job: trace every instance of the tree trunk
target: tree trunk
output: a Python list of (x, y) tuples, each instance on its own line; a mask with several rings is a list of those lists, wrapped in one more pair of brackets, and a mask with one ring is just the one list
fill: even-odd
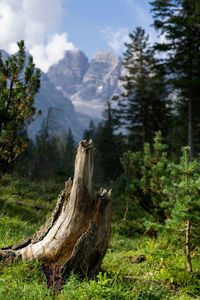
[(89, 142), (85, 141), (81, 141), (78, 148), (75, 164), (75, 170), (73, 184), (71, 178), (66, 182), (65, 188), (61, 193), (58, 198), (56, 207), (51, 217), (46, 223), (35, 235), (16, 245), (5, 248), (0, 251), (0, 259), (10, 259), (20, 257), (24, 260), (39, 260), (42, 264), (44, 272), (47, 278), (47, 283), (49, 287), (54, 285), (54, 289), (59, 290), (63, 284), (62, 277), (63, 271), (66, 275), (73, 271), (92, 277), (99, 271), (102, 260), (106, 252), (110, 236), (111, 214), (111, 208), (110, 193), (103, 189), (97, 194), (96, 201), (93, 197), (92, 186), (93, 166), (95, 149), (91, 140)]
[(192, 94), (190, 90), (189, 94), (188, 105), (188, 144), (190, 148), (189, 153), (189, 155), (190, 159), (194, 157), (194, 148), (193, 131), (193, 111)]
[(187, 265), (187, 270), (190, 274), (192, 271), (191, 255), (190, 250), (190, 222), (188, 219), (186, 222), (186, 249)]

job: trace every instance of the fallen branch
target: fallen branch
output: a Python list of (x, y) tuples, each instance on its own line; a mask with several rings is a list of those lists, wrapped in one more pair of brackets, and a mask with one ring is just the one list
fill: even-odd
[(46, 210), (47, 208), (43, 206), (35, 204), (33, 204), (25, 202), (18, 200), (13, 200), (9, 202), (11, 203), (21, 205), (27, 206), (33, 208), (37, 210)]

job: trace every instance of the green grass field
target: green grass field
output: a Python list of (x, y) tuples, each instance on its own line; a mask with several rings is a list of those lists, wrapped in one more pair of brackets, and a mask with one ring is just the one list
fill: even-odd
[[(134, 214), (130, 214), (126, 221), (123, 221), (122, 213), (125, 209), (125, 203), (120, 204), (117, 199), (113, 199), (113, 211), (112, 234), (108, 250), (103, 262), (102, 271), (95, 280), (88, 280), (86, 275), (85, 279), (79, 279), (78, 275), (72, 274), (66, 281), (63, 289), (56, 299), (130, 299), (185, 299), (200, 299), (200, 248), (192, 250), (193, 274), (188, 274), (185, 270), (185, 256), (184, 243), (180, 232), (180, 236), (176, 233), (166, 234), (162, 233), (156, 239), (149, 236), (141, 230), (139, 222), (133, 219)], [(50, 182), (42, 183), (44, 182), (32, 183), (12, 177), (5, 176), (1, 179), (0, 186), (0, 248), (19, 242), (34, 232), (48, 217), (56, 202), (57, 196), (62, 188), (62, 184), (57, 184)], [(47, 289), (45, 283), (45, 278), (41, 270), (39, 262), (34, 262), (24, 263), (20, 260), (13, 263), (0, 262), (0, 299), (54, 299), (53, 292)], [(38, 210), (28, 206), (16, 204), (15, 201), (23, 201), (30, 204), (36, 204), (44, 206), (46, 210)], [(145, 260), (141, 262), (134, 262), (134, 258), (139, 255), (145, 255)]]

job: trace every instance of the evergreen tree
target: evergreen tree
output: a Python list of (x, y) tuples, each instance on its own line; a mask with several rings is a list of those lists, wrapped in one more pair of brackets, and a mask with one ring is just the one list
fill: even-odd
[(66, 157), (65, 152), (66, 154), (66, 148), (67, 134), (65, 129), (63, 128), (61, 135), (58, 140), (58, 145), (57, 145), (60, 158), (59, 162), (58, 171), (58, 175), (63, 178), (66, 179)]
[(124, 192), (127, 203), (130, 202), (135, 206), (135, 209), (141, 208), (145, 211), (149, 213), (155, 222), (160, 223), (164, 221), (166, 217), (165, 210), (160, 205), (160, 201), (166, 201), (166, 196), (163, 190), (162, 182), (161, 181), (161, 177), (168, 177), (170, 172), (167, 167), (169, 163), (166, 150), (168, 145), (163, 144), (163, 138), (162, 140), (161, 132), (157, 132), (153, 140), (153, 145), (152, 150), (149, 143), (145, 143), (143, 152), (134, 152), (130, 151), (123, 153), (121, 160), (124, 172), (123, 176), (125, 179), (125, 187)]
[(165, 66), (169, 81), (172, 85), (177, 97), (178, 111), (180, 116), (179, 123), (181, 128), (184, 128), (185, 119), (187, 122), (187, 132), (184, 132), (185, 139), (181, 142), (187, 143), (190, 147), (190, 157), (194, 157), (194, 144), (197, 144), (196, 135), (199, 135), (199, 116), (200, 110), (199, 103), (200, 81), (200, 73), (199, 69), (200, 61), (200, 17), (199, 19), (200, 4), (199, 0), (167, 0), (163, 1), (159, 0), (155, 0), (151, 2), (154, 19), (154, 27), (164, 35), (165, 39), (164, 43), (157, 43), (155, 49), (161, 52), (167, 53), (163, 62)]
[(191, 253), (199, 239), (200, 205), (200, 176), (199, 159), (189, 160), (189, 147), (184, 147), (182, 150), (183, 153), (179, 163), (177, 164), (167, 158), (167, 145), (162, 143), (161, 133), (158, 131), (154, 139), (153, 151), (150, 150), (150, 145), (146, 142), (144, 152), (133, 152), (129, 151), (123, 154), (121, 161), (124, 171), (123, 179), (125, 179), (124, 197), (127, 202), (132, 202), (135, 210), (142, 208), (146, 212), (150, 213), (150, 215), (144, 224), (147, 230), (153, 229), (157, 231), (161, 229), (178, 232), (176, 240), (180, 239), (185, 245), (188, 272), (192, 272)]
[(189, 147), (184, 147), (182, 150), (183, 154), (180, 160), (179, 164), (170, 163), (167, 168), (168, 168), (168, 176), (161, 176), (161, 182), (164, 189), (163, 189), (168, 201), (161, 201), (160, 206), (168, 210), (168, 215), (170, 212), (170, 217), (166, 221), (166, 228), (171, 229), (169, 230), (175, 229), (177, 232), (177, 228), (184, 233), (183, 236), (185, 239), (185, 246), (187, 261), (187, 271), (192, 273), (191, 251), (194, 246), (195, 235), (199, 241), (199, 232), (198, 228), (200, 220), (200, 191), (199, 187), (200, 179), (199, 160), (193, 160), (192, 163), (189, 159)]
[(35, 66), (33, 62), (33, 58), (29, 55), (28, 63), (25, 67), (25, 49), (24, 42), (22, 41), (18, 43), (19, 49), (17, 53), (8, 57), (4, 62), (0, 54), (0, 164), (1, 168), (6, 168), (10, 163), (16, 159), (19, 154), (23, 152), (27, 145), (27, 139), (25, 135), (20, 133), (27, 128), (27, 127), (33, 119), (33, 116), (35, 112), (34, 103), (34, 95), (38, 92), (40, 85), (40, 73), (39, 69), (35, 69)]
[(33, 173), (34, 178), (35, 177), (50, 177), (58, 172), (60, 164), (60, 160), (59, 143), (59, 139), (57, 136), (53, 136), (51, 135), (49, 130), (51, 118), (51, 109), (48, 110), (47, 118), (43, 120), (39, 134), (36, 136), (35, 155)]
[(75, 143), (74, 138), (70, 127), (68, 130), (68, 132), (66, 138), (66, 146), (64, 154), (64, 161), (65, 165), (63, 167), (66, 171), (66, 176), (68, 177), (72, 177), (73, 175), (74, 168), (75, 152)]
[[(154, 56), (154, 52), (149, 46), (148, 41), (149, 37), (142, 28), (138, 27), (133, 33), (129, 34), (130, 42), (125, 44), (127, 49), (124, 55), (123, 65), (126, 72), (126, 75), (120, 78), (123, 84), (124, 92), (118, 97), (113, 98), (118, 101), (117, 116), (117, 121), (119, 125), (125, 124), (129, 132), (129, 142), (131, 145), (133, 150), (142, 150), (145, 142), (151, 142), (155, 132), (160, 129), (167, 131), (168, 125), (168, 114), (169, 114), (166, 103), (167, 93), (165, 86), (164, 75), (161, 68), (157, 68), (157, 62)], [(121, 119), (121, 124), (119, 122)]]
[(112, 180), (116, 179), (120, 174), (121, 172), (120, 157), (124, 149), (124, 145), (122, 135), (115, 134), (115, 124), (114, 120), (113, 111), (111, 107), (110, 101), (107, 102), (107, 107), (105, 111), (105, 120), (100, 123), (98, 127), (97, 134), (97, 140), (96, 144), (97, 150), (97, 155), (96, 161), (98, 166), (97, 168), (99, 171), (98, 177), (103, 181)]
[(96, 126), (95, 128), (93, 120), (90, 120), (89, 127), (89, 128), (85, 130), (83, 134), (83, 138), (84, 140), (88, 140), (92, 139), (94, 143), (96, 140)]
[(28, 145), (22, 154), (18, 156), (14, 163), (13, 167), (13, 171), (21, 176), (26, 177), (31, 176), (34, 169), (34, 163), (36, 152), (35, 145), (33, 141), (34, 140), (29, 139), (27, 135), (27, 133), (23, 133), (26, 135)]

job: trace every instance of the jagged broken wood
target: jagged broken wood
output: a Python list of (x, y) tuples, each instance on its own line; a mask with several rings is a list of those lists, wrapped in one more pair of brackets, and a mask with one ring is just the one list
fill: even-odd
[(78, 148), (75, 163), (74, 181), (70, 179), (65, 183), (65, 188), (61, 193), (58, 198), (56, 207), (51, 217), (46, 223), (36, 234), (17, 245), (7, 247), (0, 250), (0, 259), (15, 259), (20, 257), (24, 260), (39, 260), (42, 264), (44, 273), (46, 274), (48, 286), (57, 285), (62, 285), (62, 276), (63, 269), (66, 275), (72, 271), (81, 273), (90, 277), (95, 275), (99, 270), (107, 249), (110, 235), (111, 217), (111, 206), (110, 193), (103, 189), (98, 193), (96, 199), (94, 199), (92, 189), (92, 181), (95, 149), (91, 140), (89, 142), (85, 141), (81, 141)]

